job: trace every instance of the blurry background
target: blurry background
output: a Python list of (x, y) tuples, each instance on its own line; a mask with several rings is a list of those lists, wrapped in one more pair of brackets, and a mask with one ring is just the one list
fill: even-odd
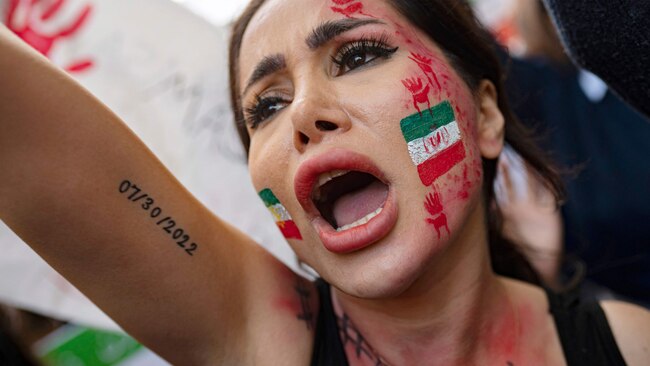
[[(212, 211), (250, 235), (288, 265), (298, 270), (293, 256), (250, 183), (245, 164), (245, 158), (233, 126), (228, 96), (226, 55), (229, 23), (244, 7), (247, 0), (0, 0), (0, 20), (21, 37), (69, 73), (120, 116), (188, 189)], [(11, 339), (5, 341), (0, 330), (0, 364), (10, 348), (22, 349), (40, 362), (49, 365), (166, 365), (161, 360), (121, 332), (118, 326), (37, 256), (0, 222), (0, 304), (0, 326)], [(535, 27), (541, 26), (531, 4), (538, 0), (472, 0), (480, 18), (493, 32), (500, 43), (508, 47), (510, 53), (519, 56), (539, 56), (564, 58), (557, 39)], [(593, 80), (596, 93), (603, 98), (607, 88)]]

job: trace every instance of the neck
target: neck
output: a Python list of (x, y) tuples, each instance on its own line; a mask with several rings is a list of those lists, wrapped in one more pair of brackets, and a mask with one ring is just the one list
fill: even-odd
[(480, 364), (507, 364), (509, 357), (515, 357), (518, 326), (515, 312), (504, 285), (491, 269), (485, 235), (479, 231), (467, 230), (476, 234), (457, 239), (446, 253), (403, 293), (396, 297), (378, 300), (358, 299), (334, 289), (333, 299), (350, 365), (381, 364), (395, 365), (421, 364), (424, 359), (429, 364), (452, 365), (475, 364), (478, 358)]

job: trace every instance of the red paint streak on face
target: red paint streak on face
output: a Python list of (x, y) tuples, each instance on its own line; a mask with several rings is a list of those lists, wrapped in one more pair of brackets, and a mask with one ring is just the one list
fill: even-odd
[(430, 215), (435, 216), (443, 212), (444, 208), (441, 202), (440, 198), (440, 194), (434, 190), (433, 193), (429, 193), (425, 202), (425, 207)]
[(436, 74), (433, 69), (431, 65), (432, 65), (432, 59), (416, 53), (411, 52), (409, 59), (413, 60), (420, 68), (424, 72), (428, 79), (429, 84), (433, 86), (435, 81), (435, 85), (439, 91), (442, 89), (439, 81)]
[(363, 5), (360, 1), (350, 0), (331, 0), (336, 5), (329, 8), (335, 12), (343, 15), (348, 18), (352, 18), (355, 15), (364, 15), (371, 16), (364, 13), (363, 10)]
[(441, 230), (444, 226), (449, 236), (450, 232), (447, 222), (447, 218), (444, 212), (443, 213), (444, 208), (440, 200), (440, 194), (434, 189), (433, 193), (428, 194), (424, 204), (426, 210), (432, 217), (427, 218), (426, 222), (433, 225), (438, 235), (439, 240), (441, 237)]
[(430, 89), (428, 84), (424, 86), (421, 79), (416, 77), (412, 77), (401, 81), (408, 91), (412, 94), (413, 100), (413, 104), (416, 109), (421, 116), (421, 110), (418, 104), (426, 103), (429, 111), (431, 107), (430, 101), (428, 96)]
[[(46, 56), (50, 55), (52, 49), (57, 43), (78, 33), (86, 23), (92, 10), (92, 6), (88, 4), (83, 8), (76, 18), (71, 23), (62, 26), (52, 34), (44, 34), (38, 30), (40, 25), (37, 21), (45, 23), (51, 20), (54, 16), (60, 12), (61, 8), (67, 0), (56, 0), (44, 8), (34, 6), (40, 4), (42, 0), (32, 0), (28, 1), (10, 0), (5, 23), (8, 28), (39, 52)], [(91, 60), (76, 61), (64, 69), (74, 72), (77, 72), (91, 68), (93, 64)], [(22, 22), (18, 19), (19, 7), (23, 7), (24, 21)]]
[(469, 165), (465, 164), (463, 169), (462, 188), (459, 192), (458, 197), (461, 199), (465, 200), (469, 198), (469, 191), (472, 187), (473, 185), (471, 181), (469, 180), (468, 175), (468, 166)]

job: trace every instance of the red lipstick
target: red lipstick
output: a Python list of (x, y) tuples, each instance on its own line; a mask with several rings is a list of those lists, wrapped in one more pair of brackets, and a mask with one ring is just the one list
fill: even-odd
[[(333, 253), (342, 254), (360, 250), (376, 242), (386, 236), (393, 228), (397, 220), (397, 210), (396, 195), (391, 185), (387, 182), (383, 173), (373, 161), (364, 155), (346, 149), (334, 149), (301, 163), (294, 179), (294, 188), (297, 199), (310, 218), (312, 225), (318, 234), (325, 248)], [(320, 213), (312, 199), (312, 194), (321, 174), (333, 171), (356, 171), (371, 174), (388, 187), (388, 193), (379, 213), (363, 224), (343, 230), (337, 231)]]

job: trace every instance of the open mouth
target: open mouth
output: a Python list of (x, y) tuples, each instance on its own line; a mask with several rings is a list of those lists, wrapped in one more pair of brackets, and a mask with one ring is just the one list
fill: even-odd
[(365, 248), (387, 236), (396, 225), (398, 214), (396, 192), (377, 165), (369, 157), (346, 149), (333, 149), (303, 162), (299, 167), (294, 178), (294, 187), (298, 201), (307, 214), (314, 229), (326, 249), (332, 252), (341, 254), (353, 252)]
[(357, 171), (336, 170), (320, 174), (317, 182), (314, 186), (311, 197), (314, 204), (324, 219), (338, 232), (345, 231), (366, 224), (373, 218), (380, 214), (388, 196), (388, 186), (370, 173)]

